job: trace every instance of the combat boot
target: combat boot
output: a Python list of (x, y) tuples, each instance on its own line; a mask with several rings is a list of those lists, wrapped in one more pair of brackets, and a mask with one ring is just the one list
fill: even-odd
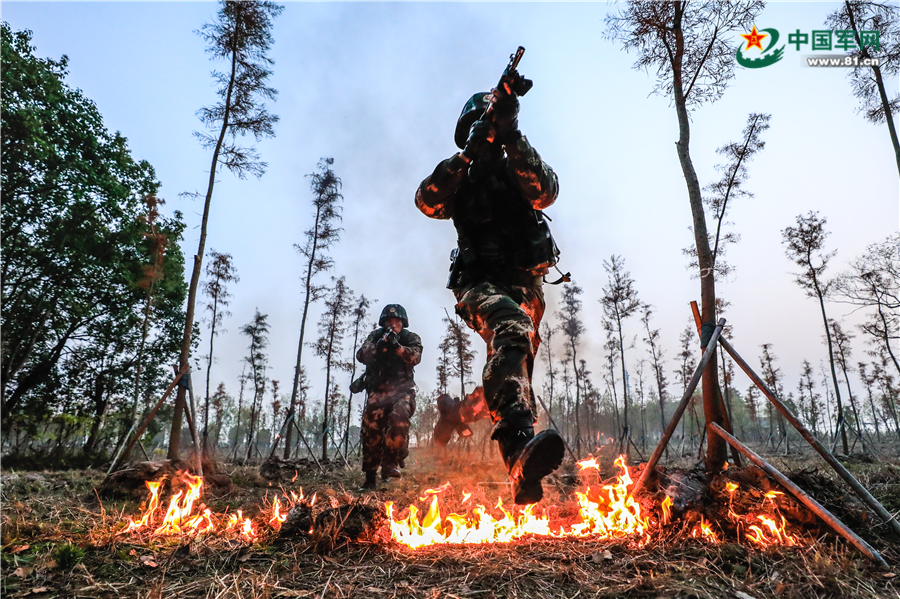
[(543, 496), (541, 480), (559, 466), (564, 456), (564, 443), (558, 433), (552, 430), (544, 430), (535, 436), (532, 427), (513, 430), (501, 430), (496, 432), (494, 436), (499, 443), (501, 454), (508, 470), (515, 504), (527, 505), (539, 502)]
[(368, 491), (376, 489), (377, 485), (377, 476), (376, 478), (377, 471), (365, 471), (365, 481), (358, 491), (363, 492)]
[(401, 478), (401, 473), (399, 469), (396, 464), (390, 463), (392, 464), (383, 464), (381, 470), (382, 479), (385, 483), (391, 478)]

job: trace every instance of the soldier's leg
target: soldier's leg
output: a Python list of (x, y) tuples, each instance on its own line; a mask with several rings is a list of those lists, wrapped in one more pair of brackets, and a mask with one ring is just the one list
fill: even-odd
[(405, 460), (409, 453), (408, 449), (410, 421), (415, 409), (414, 393), (407, 391), (397, 393), (390, 410), (386, 415), (385, 440), (385, 448), (382, 464), (382, 478), (400, 477), (399, 467)]
[(384, 449), (384, 437), (385, 407), (377, 401), (375, 394), (369, 396), (363, 415), (361, 426), (362, 469), (366, 475), (365, 488), (373, 488), (376, 483), (376, 472), (382, 461)]
[(509, 290), (484, 282), (465, 291), (459, 295), (458, 311), (468, 323), (487, 343), (488, 358), (483, 373), (485, 397), (495, 425), (492, 439), (497, 440), (505, 463), (510, 474), (515, 502), (519, 504), (535, 503), (542, 498), (541, 479), (552, 471), (561, 463), (565, 446), (556, 431), (546, 430), (535, 437), (533, 428), (535, 409), (531, 380), (535, 353), (540, 341), (537, 331), (544, 309), (543, 298), (539, 288), (533, 289), (516, 287)]

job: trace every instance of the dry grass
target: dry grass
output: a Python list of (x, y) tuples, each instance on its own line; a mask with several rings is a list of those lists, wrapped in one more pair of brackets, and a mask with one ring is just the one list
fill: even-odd
[[(854, 505), (825, 471), (812, 472), (809, 462), (777, 465), (788, 471), (806, 469), (808, 479), (826, 488), (807, 489), (877, 548), (893, 569), (881, 571), (832, 535), (806, 536), (802, 548), (774, 548), (764, 552), (739, 544), (708, 545), (692, 538), (680, 522), (654, 534), (653, 542), (639, 549), (623, 541), (569, 540), (523, 540), (509, 545), (440, 547), (409, 550), (387, 541), (383, 535), (367, 541), (341, 541), (324, 553), (305, 539), (279, 540), (272, 533), (253, 545), (211, 537), (190, 541), (135, 539), (115, 535), (128, 515), (137, 515), (140, 506), (134, 501), (100, 502), (91, 490), (103, 477), (96, 472), (46, 473), (32, 479), (5, 480), (2, 489), (2, 593), (4, 597), (242, 598), (251, 599), (290, 597), (330, 598), (545, 597), (673, 597), (789, 598), (900, 597), (900, 541), (870, 519), (853, 520)], [(410, 462), (407, 477), (363, 498), (377, 505), (389, 500), (402, 507), (418, 500), (423, 490), (448, 481), (472, 491), (486, 505), (495, 505), (497, 495), (510, 502), (501, 467), (496, 462), (481, 463), (480, 452), (440, 460), (423, 453)], [(303, 473), (286, 488), (317, 492), (324, 507), (356, 500), (361, 473), (337, 469), (324, 476)], [(251, 516), (267, 492), (278, 490), (246, 467), (229, 472), (236, 482), (232, 494), (205, 501), (216, 511), (242, 509)], [(900, 500), (900, 471), (895, 460), (891, 463), (867, 464), (853, 470), (886, 505)], [(566, 517), (570, 503), (564, 473), (548, 493), (549, 499), (562, 507), (555, 516)], [(451, 510), (460, 499), (451, 494), (444, 501)]]

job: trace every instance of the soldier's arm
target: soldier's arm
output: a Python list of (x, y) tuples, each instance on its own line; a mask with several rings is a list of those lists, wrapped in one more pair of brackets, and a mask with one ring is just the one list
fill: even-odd
[(376, 353), (376, 349), (375, 345), (379, 337), (378, 330), (376, 330), (369, 334), (369, 335), (358, 351), (356, 355), (358, 361), (364, 364), (368, 364), (372, 360)]
[(418, 365), (421, 359), (423, 348), (420, 337), (416, 334), (410, 331), (410, 333), (407, 345), (402, 345), (396, 350), (396, 354), (406, 363), (412, 366)]
[(558, 180), (556, 175), (549, 165), (543, 162), (539, 154), (530, 144), (525, 136), (515, 131), (513, 137), (518, 134), (517, 138), (507, 140), (506, 145), (509, 172), (525, 198), (529, 201), (534, 209), (542, 210), (553, 204), (558, 194)]
[(438, 164), (432, 174), (421, 183), (416, 193), (415, 202), (418, 209), (427, 216), (437, 219), (450, 219), (453, 215), (452, 197), (467, 174), (468, 162), (460, 152)]

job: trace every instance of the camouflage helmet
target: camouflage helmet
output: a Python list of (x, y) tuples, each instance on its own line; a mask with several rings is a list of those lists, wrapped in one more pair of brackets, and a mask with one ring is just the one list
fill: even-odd
[(403, 328), (409, 327), (407, 314), (406, 310), (400, 304), (389, 304), (384, 307), (378, 322), (379, 326), (385, 326), (386, 319), (393, 318), (397, 318), (401, 320)]
[(481, 118), (488, 106), (492, 95), (491, 92), (481, 92), (472, 96), (466, 103), (459, 117), (456, 127), (454, 139), (456, 144), (460, 149), (464, 149), (469, 136), (470, 130), (473, 124)]

